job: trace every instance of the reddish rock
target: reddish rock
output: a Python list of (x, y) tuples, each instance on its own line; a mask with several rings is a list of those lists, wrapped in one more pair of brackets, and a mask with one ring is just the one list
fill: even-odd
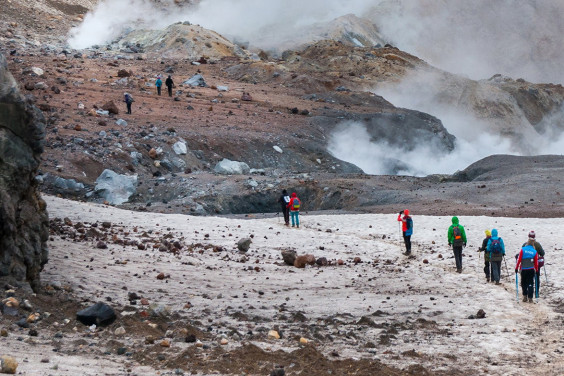
[(355, 257), (353, 261), (355, 265), (356, 264), (361, 263), (362, 261), (360, 257)]
[(159, 273), (156, 278), (159, 280), (161, 280), (165, 279), (165, 274), (163, 273)]
[(337, 262), (338, 265), (344, 265), (344, 261), (342, 259), (338, 259)]
[(113, 102), (115, 101), (109, 101), (102, 106), (102, 109), (107, 111), (111, 114), (119, 114), (119, 111), (117, 105)]

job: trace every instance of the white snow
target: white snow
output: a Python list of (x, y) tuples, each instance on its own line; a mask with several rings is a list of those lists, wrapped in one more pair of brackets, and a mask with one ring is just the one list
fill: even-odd
[[(386, 364), (406, 369), (410, 364), (421, 364), (428, 369), (438, 371), (457, 369), (465, 374), (514, 375), (530, 374), (562, 374), (564, 365), (559, 352), (564, 338), (562, 319), (563, 278), (557, 269), (563, 260), (562, 251), (564, 219), (501, 218), (458, 216), (468, 235), (468, 245), (464, 252), (462, 275), (455, 273), (454, 259), (445, 239), (451, 216), (433, 217), (414, 214), (413, 259), (403, 257), (396, 214), (336, 215), (300, 215), (300, 229), (284, 227), (280, 218), (264, 215), (249, 215), (250, 219), (208, 217), (132, 212), (101, 205), (75, 202), (46, 196), (50, 218), (67, 217), (74, 222), (110, 221), (141, 232), (151, 230), (162, 235), (171, 232), (177, 237), (185, 237), (185, 244), (200, 243), (224, 246), (225, 252), (183, 253), (177, 255), (110, 244), (109, 249), (101, 250), (88, 243), (76, 243), (56, 237), (50, 243), (50, 259), (42, 276), (43, 282), (59, 282), (82, 287), (76, 292), (94, 300), (110, 296), (116, 304), (128, 304), (127, 295), (121, 288), (129, 285), (129, 291), (141, 291), (177, 312), (188, 300), (193, 305), (190, 314), (198, 315), (207, 309), (221, 316), (228, 306), (244, 306), (245, 313), (274, 317), (282, 303), (288, 312), (301, 311), (312, 324), (331, 316), (339, 321), (331, 341), (310, 340), (326, 355), (336, 348), (341, 357), (378, 359)], [(545, 247), (549, 281), (547, 286), (543, 275), (539, 304), (521, 303), (516, 300), (513, 257), (531, 229), (536, 231), (538, 241)], [(476, 251), (481, 244), (485, 229), (498, 229), (507, 249), (507, 268), (502, 264), (502, 287), (486, 283), (483, 271), (483, 260)], [(294, 249), (300, 254), (310, 253), (330, 260), (343, 259), (347, 265), (300, 269), (283, 265), (280, 251), (285, 249)], [(369, 316), (374, 322), (401, 326), (388, 346), (379, 345), (380, 335), (387, 333), (383, 327), (357, 326), (356, 322), (363, 316)], [(241, 256), (236, 250), (237, 240), (254, 234), (247, 262), (240, 263)], [(266, 335), (265, 340), (256, 344), (265, 348), (292, 350), (298, 344), (285, 342), (277, 346), (267, 341)], [(104, 369), (104, 363), (115, 360), (98, 359), (89, 369)], [(29, 372), (38, 365), (32, 360), (21, 365), (21, 370)], [(166, 283), (154, 279), (158, 272), (171, 274)], [(480, 309), (486, 312), (486, 319), (468, 319)], [(408, 357), (400, 354), (414, 349), (420, 357)], [(24, 343), (13, 340), (7, 346), (25, 347)], [(92, 256), (93, 271), (83, 267)], [(366, 342), (377, 343), (376, 349), (364, 348)], [(359, 256), (363, 262), (355, 265), (352, 258)], [(379, 310), (386, 313), (380, 317), (371, 314)], [(355, 331), (356, 337), (345, 336), (348, 331)], [(127, 264), (116, 264), (116, 259), (127, 260)], [(242, 299), (242, 292), (248, 293), (249, 299)], [(233, 321), (230, 325), (237, 327), (240, 323)], [(261, 272), (252, 270), (257, 265)]]

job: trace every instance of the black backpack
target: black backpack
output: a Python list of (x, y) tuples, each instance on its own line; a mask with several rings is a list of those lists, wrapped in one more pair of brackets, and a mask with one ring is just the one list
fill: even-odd
[(462, 235), (462, 233), (458, 225), (453, 228), (453, 235), (454, 239), (453, 241), (453, 245), (457, 247), (463, 246), (464, 241)]

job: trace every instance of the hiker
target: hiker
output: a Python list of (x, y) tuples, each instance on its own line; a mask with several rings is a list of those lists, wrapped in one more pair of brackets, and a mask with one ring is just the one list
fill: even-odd
[(488, 251), (487, 253), (487, 245), (489, 241), (491, 238), (491, 234), (490, 230), (485, 230), (486, 239), (485, 237), (483, 241), (481, 248), (479, 248), (478, 252), (484, 252), (484, 271), (486, 276), (487, 282), (494, 281), (494, 278), (490, 279), (490, 278), (493, 274), (492, 269), (493, 267), (490, 262), (490, 255)]
[(491, 266), (492, 270), (492, 282), (495, 281), (496, 285), (500, 284), (501, 267), (501, 263), (505, 255), (505, 251), (503, 239), (500, 236), (499, 238), (497, 229), (493, 229), (491, 232), (491, 237), (487, 245), (487, 252), (489, 253)]
[(453, 247), (453, 251), (455, 259), (456, 267), (456, 272), (461, 274), (462, 270), (462, 249), (466, 246), (467, 240), (464, 227), (461, 224), (460, 226), (458, 217), (454, 216), (451, 220), (452, 223), (448, 230), (447, 236), (448, 238), (448, 244)]
[(170, 74), (167, 79), (166, 78), (165, 82), (166, 87), (167, 85), (169, 97), (172, 97), (172, 89), (174, 86), (173, 80), (172, 79)]
[[(539, 255), (534, 246), (535, 238), (529, 238), (524, 247), (520, 250), (515, 269), (516, 275), (521, 269), (521, 284), (523, 297), (523, 301), (531, 303), (533, 302), (533, 297), (535, 276), (538, 271), (538, 259)], [(493, 237), (493, 230), (492, 235)]]
[[(411, 217), (408, 209), (406, 209), (401, 211), (400, 210), (397, 220), (402, 222), (402, 229), (403, 237), (406, 249), (405, 255), (411, 255), (411, 236), (413, 232), (413, 221)], [(403, 214), (403, 219), (402, 217)]]
[(294, 191), (291, 196), (290, 202), (288, 203), (287, 208), (289, 209), (291, 217), (291, 226), (299, 228), (299, 211), (301, 204), (301, 202), (297, 196), (297, 195)]
[(289, 227), (289, 215), (290, 217), (288, 205), (290, 202), (290, 197), (289, 197), (286, 189), (284, 189), (281, 196), (278, 200), (278, 202), (281, 206), (281, 210), (283, 214), (284, 218), (285, 225)]
[[(544, 260), (545, 252), (541, 244), (537, 241), (536, 240), (536, 235), (534, 231), (535, 230), (531, 230), (528, 235), (528, 237), (534, 239), (534, 243), (533, 246), (537, 252), (538, 254), (538, 273), (536, 273), (536, 279), (535, 283), (537, 283), (537, 290), (540, 290), (540, 268), (544, 266)], [(523, 247), (526, 246), (527, 242), (523, 243)], [(545, 272), (546, 274), (546, 269)]]
[(159, 75), (158, 74), (157, 79), (155, 85), (156, 85), (158, 96), (162, 95), (161, 94), (161, 90), (162, 84), (161, 76)]
[(127, 114), (131, 114), (131, 106), (134, 101), (133, 97), (128, 93), (126, 91), (124, 94), (124, 102), (126, 103), (127, 109)]

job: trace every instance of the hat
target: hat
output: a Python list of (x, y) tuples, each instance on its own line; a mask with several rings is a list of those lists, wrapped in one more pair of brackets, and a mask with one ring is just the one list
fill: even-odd
[(529, 237), (530, 238), (535, 239), (535, 232), (532, 230), (531, 230), (528, 235)]
[(297, 196), (296, 192), (293, 192), (291, 196), (293, 197), (297, 197)]
[(409, 216), (409, 211), (410, 210), (406, 209), (404, 211), (405, 216)]
[(485, 235), (487, 236), (491, 236), (491, 231), (489, 230), (485, 230)]

